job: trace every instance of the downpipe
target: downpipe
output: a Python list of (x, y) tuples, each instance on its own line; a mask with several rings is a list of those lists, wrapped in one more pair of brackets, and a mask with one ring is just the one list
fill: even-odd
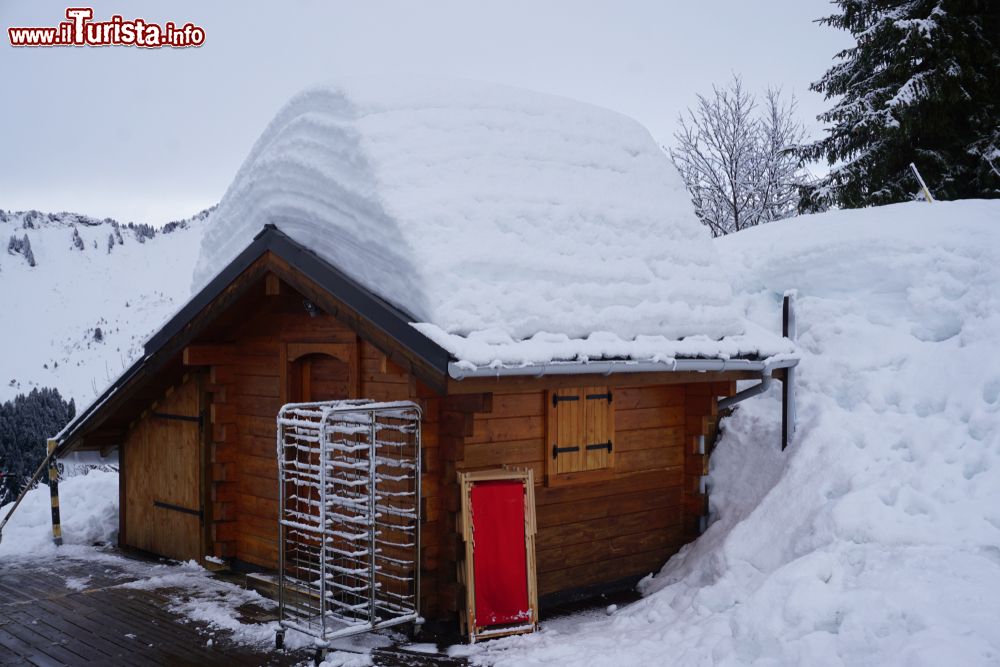
[(743, 390), (730, 397), (719, 400), (717, 404), (720, 411), (730, 408), (738, 403), (763, 393), (769, 389), (773, 379), (774, 366), (767, 366), (762, 370), (761, 382), (753, 386)]

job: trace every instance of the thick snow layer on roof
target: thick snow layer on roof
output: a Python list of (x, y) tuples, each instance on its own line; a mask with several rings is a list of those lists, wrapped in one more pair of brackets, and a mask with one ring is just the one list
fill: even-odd
[(640, 587), (647, 597), (610, 615), (581, 613), (547, 621), (539, 633), (462, 647), (475, 663), (504, 667), (559, 664), (613, 667), (642, 665), (996, 665), (1000, 652), (1000, 428), (1000, 201), (967, 201), (905, 204), (800, 217), (740, 232), (716, 241), (752, 320), (769, 329), (780, 321), (780, 303), (772, 296), (790, 285), (799, 287), (798, 324), (802, 361), (796, 371), (799, 426), (790, 448), (780, 451), (781, 416), (780, 387), (742, 404), (721, 423), (721, 436), (712, 453), (709, 481), (711, 512), (707, 531)]
[[(193, 285), (198, 290), (243, 249), (265, 224), (271, 223), (409, 315), (461, 360), (463, 346), (476, 361), (530, 362), (536, 357), (508, 348), (497, 357), (473, 343), (489, 338), (516, 343), (548, 331), (579, 342), (599, 332), (602, 349), (612, 339), (617, 349), (643, 335), (668, 341), (694, 336), (708, 343), (743, 333), (743, 323), (732, 304), (732, 295), (706, 231), (696, 219), (681, 181), (663, 152), (642, 125), (618, 113), (561, 98), (489, 84), (464, 81), (382, 80), (355, 81), (311, 89), (293, 98), (262, 134), (224, 197), (204, 238)], [(639, 342), (645, 356), (674, 354), (673, 346), (652, 347)], [(729, 346), (730, 350), (760, 351), (757, 338)], [(594, 345), (577, 345), (580, 354), (592, 354)], [(686, 346), (694, 353), (707, 353), (692, 340)], [(720, 351), (710, 343), (708, 354)]]

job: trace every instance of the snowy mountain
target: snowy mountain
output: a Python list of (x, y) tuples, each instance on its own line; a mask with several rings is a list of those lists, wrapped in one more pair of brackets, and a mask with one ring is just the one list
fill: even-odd
[(65, 398), (75, 397), (78, 407), (85, 405), (140, 354), (146, 337), (189, 297), (190, 278), (209, 211), (156, 228), (145, 224), (123, 224), (108, 218), (101, 220), (73, 213), (12, 212), (0, 210), (0, 240), (8, 251), (0, 253), (0, 309), (5, 321), (0, 340), (5, 351), (0, 369), (0, 401), (39, 386), (57, 387)]

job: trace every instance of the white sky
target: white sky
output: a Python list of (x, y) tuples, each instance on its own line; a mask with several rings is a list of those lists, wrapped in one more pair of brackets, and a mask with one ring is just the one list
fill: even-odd
[(670, 143), (679, 111), (694, 103), (694, 96), (738, 71), (752, 90), (775, 84), (798, 96), (801, 118), (815, 135), (819, 129), (814, 116), (830, 105), (807, 87), (829, 67), (833, 54), (848, 44), (846, 34), (814, 24), (813, 19), (832, 12), (828, 0), (549, 1), (545, 0), (388, 0), (245, 2), (94, 0), (95, 21), (116, 13), (153, 22), (197, 23), (206, 29), (206, 44), (198, 49), (78, 48), (11, 48), (6, 35), (7, 26), (55, 26), (63, 17), (67, 4), (45, 0), (0, 0), (0, 209), (67, 210), (157, 224), (187, 216), (217, 202), (257, 136), (284, 101), (300, 88), (341, 75), (392, 73), (456, 76), (500, 82), (583, 100), (621, 111), (643, 122), (661, 143)]

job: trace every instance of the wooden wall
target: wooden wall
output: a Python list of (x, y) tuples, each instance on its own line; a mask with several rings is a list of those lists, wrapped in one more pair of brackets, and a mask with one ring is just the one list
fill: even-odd
[(197, 515), (155, 505), (164, 503), (196, 512), (202, 509), (201, 469), (202, 465), (201, 429), (197, 421), (165, 418), (157, 415), (164, 414), (197, 418), (201, 408), (200, 377), (191, 375), (151, 405), (130, 428), (122, 450), (122, 468), (123, 501), (121, 508), (122, 528), (120, 538), (122, 544), (180, 560), (198, 559), (202, 558), (202, 523)]
[[(613, 475), (605, 481), (553, 486), (545, 485), (546, 459), (552, 445), (546, 441), (547, 392), (539, 391), (508, 393), (493, 391), (482, 412), (463, 412), (464, 436), (455, 451), (454, 468), (464, 470), (510, 465), (533, 468), (536, 481), (538, 590), (541, 596), (655, 571), (677, 550), (696, 535), (700, 516), (707, 504), (698, 487), (707, 459), (697, 454), (697, 435), (713, 436), (715, 397), (729, 395), (735, 391), (734, 382), (613, 388), (615, 430)], [(459, 397), (447, 397), (445, 410), (451, 415), (451, 403)]]
[(715, 397), (734, 393), (734, 382), (614, 387), (614, 469), (611, 478), (598, 482), (545, 486), (546, 424), (546, 391), (517, 383), (492, 385), (490, 392), (439, 396), (331, 316), (310, 316), (302, 306), (302, 296), (270, 278), (253, 308), (225, 334), (191, 347), (185, 363), (208, 368), (211, 424), (209, 525), (211, 547), (216, 556), (235, 558), (271, 569), (277, 566), (278, 506), (275, 417), (281, 405), (289, 399), (289, 352), (311, 344), (349, 346), (357, 369), (354, 396), (379, 400), (416, 400), (423, 408), (422, 611), (429, 618), (451, 618), (458, 612), (461, 594), (456, 575), (460, 542), (457, 530), (459, 506), (457, 471), (511, 465), (533, 467), (536, 481), (538, 586), (540, 596), (654, 571), (695, 534), (708, 502), (698, 489), (708, 458), (698, 453), (699, 435), (710, 443), (715, 431)]
[(351, 375), (355, 387), (349, 396), (381, 400), (417, 400), (423, 410), (423, 510), (425, 523), (422, 536), (424, 609), (436, 609), (438, 590), (436, 576), (440, 547), (440, 486), (437, 476), (440, 466), (437, 425), (440, 399), (371, 344), (359, 339), (353, 331), (327, 314), (311, 316), (304, 310), (301, 297), (283, 284), (275, 293), (262, 298), (264, 307), (241, 321), (226, 343), (201, 343), (188, 357), (188, 363), (210, 366), (211, 443), (211, 539), (214, 556), (235, 558), (261, 567), (276, 568), (278, 555), (278, 492), (276, 450), (276, 416), (283, 403), (297, 399), (289, 359), (306, 350), (350, 346), (357, 372)]

